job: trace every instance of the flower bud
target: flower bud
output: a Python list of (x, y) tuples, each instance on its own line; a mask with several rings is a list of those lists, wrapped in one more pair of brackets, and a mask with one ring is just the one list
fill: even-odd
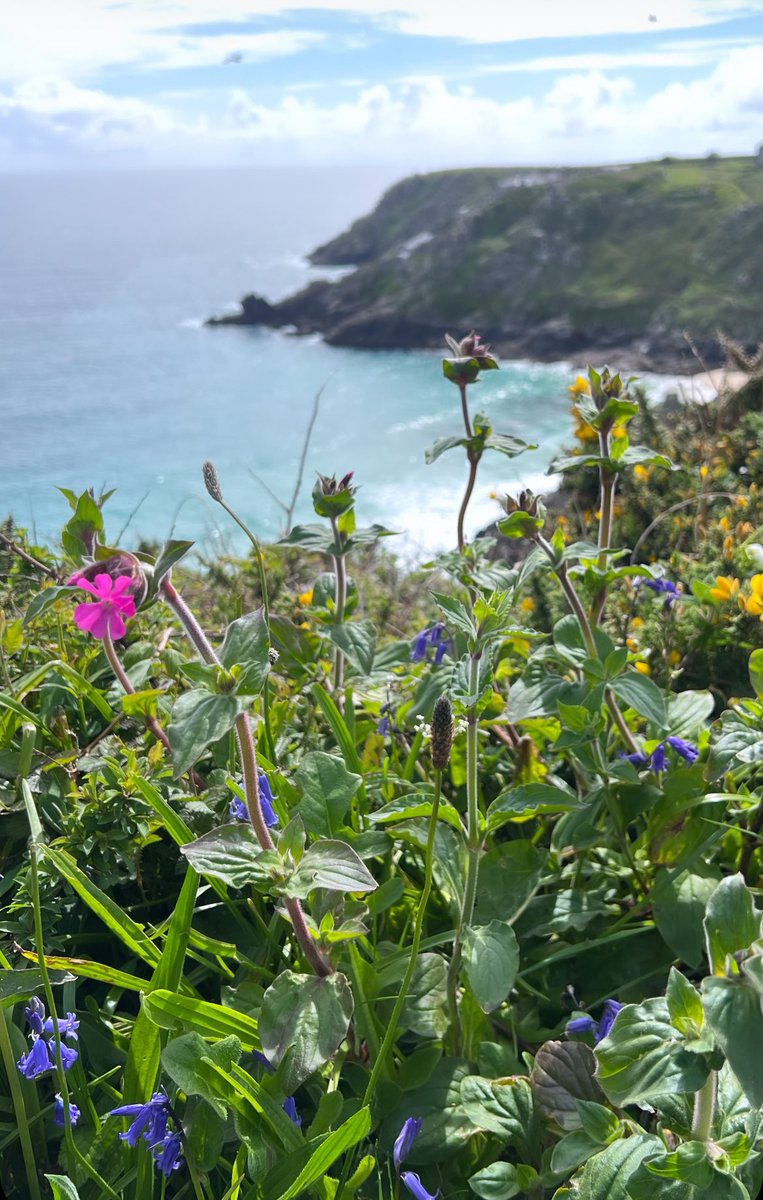
[(353, 472), (349, 472), (338, 481), (335, 476), (327, 477), (319, 473), (312, 494), (314, 509), (319, 516), (330, 517), (339, 517), (353, 508), (357, 487), (351, 486)]
[(433, 711), (431, 726), (431, 745), (432, 761), (435, 768), (439, 770), (444, 769), (448, 763), (452, 746), (454, 730), (452, 706), (447, 696), (441, 695), (435, 703)]
[(480, 336), (473, 331), (458, 342), (447, 333), (444, 339), (455, 357), (443, 359), (443, 372), (446, 378), (461, 387), (474, 383), (482, 370), (498, 369), (498, 362), (492, 354), (490, 346), (483, 342)]
[(223, 494), (218, 472), (213, 462), (206, 460), (203, 465), (203, 478), (206, 489), (211, 498), (219, 503), (223, 503)]
[(151, 570), (134, 555), (125, 551), (118, 551), (107, 558), (93, 562), (78, 570), (67, 580), (67, 584), (76, 584), (81, 578), (93, 583), (98, 575), (107, 574), (112, 580), (129, 575), (131, 582), (128, 592), (138, 609), (144, 601), (148, 593), (148, 582), (146, 572)]

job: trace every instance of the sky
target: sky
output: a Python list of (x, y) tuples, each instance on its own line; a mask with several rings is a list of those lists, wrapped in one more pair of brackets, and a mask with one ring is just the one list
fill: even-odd
[(0, 170), (93, 169), (175, 166), (390, 163), (410, 170), (483, 164), (555, 164), (629, 161), (667, 155), (750, 154), (763, 139), (763, 0), (323, 0), (185, 0), (2, 0), (0, 7)]

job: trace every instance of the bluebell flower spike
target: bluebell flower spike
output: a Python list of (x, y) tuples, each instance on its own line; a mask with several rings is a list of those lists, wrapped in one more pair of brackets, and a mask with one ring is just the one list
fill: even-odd
[(569, 1035), (581, 1035), (592, 1034), (597, 1044), (607, 1036), (611, 1030), (617, 1016), (624, 1005), (611, 998), (605, 1001), (601, 1018), (598, 1022), (588, 1014), (573, 1018), (567, 1022), (565, 1033)]
[(414, 663), (422, 662), (428, 657), (428, 653), (431, 648), (435, 650), (434, 660), (435, 666), (439, 666), (446, 652), (450, 651), (452, 647), (452, 640), (447, 634), (446, 627), (441, 621), (434, 625), (426, 628), (418, 634), (414, 641), (411, 653), (411, 658)]
[(151, 1100), (144, 1104), (127, 1104), (111, 1110), (111, 1116), (132, 1116), (134, 1119), (126, 1133), (120, 1134), (120, 1138), (132, 1147), (136, 1146), (141, 1137), (153, 1146), (164, 1138), (167, 1132), (169, 1112), (169, 1099), (164, 1092), (157, 1092), (152, 1095)]
[(174, 1132), (167, 1135), (159, 1142), (151, 1147), (157, 1168), (168, 1178), (172, 1173), (183, 1165), (182, 1148), (182, 1136), (180, 1132)]
[(283, 1103), (282, 1107), (284, 1112), (297, 1127), (301, 1127), (302, 1123), (302, 1119), (297, 1110), (294, 1097), (288, 1097)]
[(51, 1056), (50, 1050), (46, 1041), (40, 1037), (35, 1037), (30, 1051), (18, 1060), (17, 1065), (19, 1072), (28, 1080), (33, 1080), (54, 1069), (55, 1063)]
[[(274, 809), (273, 804), (275, 798), (266, 775), (259, 773), (259, 798), (265, 824), (269, 827), (275, 827), (279, 822), (278, 816)], [(229, 815), (240, 822), (249, 822), (248, 808), (244, 800), (236, 796), (231, 801), (229, 807)]]
[(29, 1080), (33, 1080), (56, 1068), (55, 1045), (50, 1043), (57, 1043), (60, 1049), (63, 1068), (67, 1071), (77, 1061), (78, 1052), (60, 1040), (61, 1036), (77, 1039), (77, 1032), (79, 1021), (74, 1013), (69, 1012), (64, 1020), (57, 1022), (59, 1037), (54, 1037), (54, 1022), (52, 1017), (46, 1017), (46, 1010), (42, 1001), (36, 996), (31, 998), (24, 1010), (26, 1020), (30, 1028), (32, 1046), (29, 1052), (21, 1057), (16, 1064), (20, 1073)]
[[(54, 1112), (54, 1123), (61, 1128), (65, 1128), (65, 1109), (62, 1095), (57, 1093), (55, 1097)], [(78, 1122), (81, 1114), (78, 1106), (70, 1101), (69, 1108), (70, 1123), (74, 1127)]]
[(393, 1158), (396, 1169), (400, 1170), (401, 1164), (408, 1155), (423, 1125), (423, 1118), (408, 1117), (404, 1123), (394, 1144)]
[(436, 1200), (440, 1193), (439, 1189), (434, 1193), (429, 1193), (421, 1181), (418, 1175), (414, 1172), (406, 1171), (401, 1174), (401, 1180), (410, 1194), (414, 1197), (414, 1200)]

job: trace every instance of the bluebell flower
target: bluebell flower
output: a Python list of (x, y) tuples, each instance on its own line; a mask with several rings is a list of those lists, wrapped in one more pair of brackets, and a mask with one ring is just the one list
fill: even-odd
[(24, 1009), (25, 1018), (31, 1029), (33, 1035), (39, 1036), (43, 1033), (44, 1023), (46, 1012), (45, 1007), (41, 1000), (36, 995), (30, 999), (29, 1003)]
[(51, 1056), (48, 1044), (44, 1039), (33, 1035), (32, 1049), (18, 1060), (17, 1065), (19, 1071), (27, 1080), (34, 1080), (46, 1072), (54, 1069), (55, 1063)]
[(78, 1051), (60, 1042), (60, 1050), (63, 1068), (67, 1072), (77, 1060), (78, 1056)]
[(439, 622), (434, 625), (425, 629), (418, 634), (414, 642), (411, 654), (411, 658), (414, 663), (420, 662), (427, 658), (430, 647), (435, 649), (434, 661), (435, 666), (440, 665), (445, 654), (452, 646), (452, 640), (447, 635), (446, 628), (443, 623)]
[(395, 1166), (399, 1172), (402, 1162), (409, 1154), (415, 1140), (421, 1130), (423, 1123), (423, 1118), (408, 1117), (404, 1123), (394, 1144), (393, 1157)]
[(653, 752), (651, 758), (651, 769), (656, 773), (661, 773), (665, 770), (667, 762), (667, 757), (664, 743), (660, 743)]
[(154, 1157), (156, 1166), (168, 1179), (172, 1172), (183, 1166), (182, 1147), (182, 1134), (178, 1132), (166, 1133), (162, 1140), (151, 1146), (151, 1150)]
[[(277, 825), (279, 820), (273, 806), (274, 797), (266, 774), (259, 773), (259, 798), (265, 824), (270, 827)], [(229, 815), (240, 822), (249, 822), (249, 815), (247, 805), (240, 797), (234, 796), (229, 806)]]
[(129, 1146), (135, 1147), (142, 1136), (151, 1147), (163, 1140), (167, 1132), (168, 1120), (170, 1113), (168, 1096), (162, 1092), (157, 1092), (152, 1095), (151, 1100), (144, 1104), (137, 1103), (124, 1105), (112, 1110), (109, 1115), (116, 1116), (130, 1116), (134, 1118), (127, 1132), (119, 1135), (121, 1140), (126, 1141)]
[(565, 1031), (567, 1035), (576, 1035), (593, 1034), (597, 1044), (609, 1034), (616, 1018), (623, 1005), (613, 999), (607, 999), (604, 1004), (601, 1018), (598, 1022), (588, 1014), (573, 1018), (567, 1022)]
[(407, 1189), (416, 1200), (436, 1200), (440, 1193), (439, 1190), (434, 1194), (430, 1194), (423, 1185), (418, 1175), (414, 1172), (406, 1171), (401, 1174), (401, 1179)]
[(289, 1097), (282, 1103), (282, 1108), (286, 1114), (297, 1127), (301, 1127), (302, 1123), (302, 1119), (297, 1110), (294, 1097)]
[[(65, 1124), (65, 1112), (63, 1099), (61, 1095), (57, 1093), (55, 1097), (54, 1112), (54, 1121), (57, 1126), (64, 1128)], [(72, 1126), (76, 1125), (79, 1120), (81, 1114), (78, 1106), (70, 1101), (69, 1108), (70, 1122)]]
[(271, 1072), (273, 1069), (271, 1062), (262, 1052), (255, 1049), (252, 1052), (253, 1057), (260, 1063), (266, 1067)]
[(667, 738), (667, 743), (691, 766), (699, 757), (699, 752), (698, 748), (686, 740), (676, 736), (671, 736)]
[(633, 764), (637, 768), (642, 768), (647, 766), (650, 761), (650, 756), (647, 755), (642, 751), (630, 754), (622, 754), (621, 757)]
[[(76, 1040), (78, 1039), (78, 1030), (80, 1023), (78, 1019), (74, 1013), (68, 1012), (64, 1020), (58, 1020), (58, 1030), (64, 1036), (70, 1037)], [(52, 1017), (48, 1017), (42, 1024), (42, 1030), (46, 1037), (52, 1037), (54, 1030), (54, 1021)]]
[(679, 587), (673, 582), (663, 578), (652, 579), (652, 578), (636, 577), (633, 582), (633, 586), (637, 589), (643, 586), (647, 587), (656, 593), (665, 595), (665, 609), (670, 608), (681, 595)]

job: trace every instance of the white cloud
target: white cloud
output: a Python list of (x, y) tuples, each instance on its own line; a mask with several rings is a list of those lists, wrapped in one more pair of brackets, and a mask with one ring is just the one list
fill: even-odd
[(521, 95), (504, 101), (434, 77), (411, 78), (394, 84), (348, 88), (342, 101), (322, 103), (316, 94), (295, 91), (268, 105), (242, 87), (230, 87), (224, 112), (205, 113), (203, 94), (195, 118), (180, 115), (171, 107), (78, 87), (67, 81), (38, 79), (0, 94), (0, 136), (6, 147), (6, 165), (19, 162), (30, 150), (48, 154), (54, 162), (66, 161), (67, 154), (111, 154), (127, 149), (148, 162), (387, 162), (410, 169), (449, 165), (618, 161), (668, 154), (750, 153), (761, 137), (763, 109), (763, 46), (733, 51), (702, 79), (665, 87), (643, 100), (627, 74), (589, 71), (562, 74), (540, 98)]
[[(306, 8), (371, 17), (386, 26), (416, 36), (444, 36), (482, 43), (552, 37), (583, 37), (604, 34), (693, 29), (734, 17), (763, 13), (763, 0), (645, 0), (616, 3), (606, 0), (477, 0), (465, 7), (461, 0), (316, 0), (308, 5), (307, 0), (126, 0), (120, 4), (106, 0), (3, 0), (4, 35), (0, 39), (0, 80), (13, 83), (30, 75), (62, 76), (79, 80), (91, 77), (107, 65), (154, 64), (173, 66), (217, 61), (231, 50), (262, 57), (292, 53), (304, 44), (304, 36), (293, 30), (219, 38), (176, 32), (179, 26), (210, 22), (243, 21), (250, 17), (295, 14)], [(659, 17), (656, 23), (649, 21), (650, 13)]]

